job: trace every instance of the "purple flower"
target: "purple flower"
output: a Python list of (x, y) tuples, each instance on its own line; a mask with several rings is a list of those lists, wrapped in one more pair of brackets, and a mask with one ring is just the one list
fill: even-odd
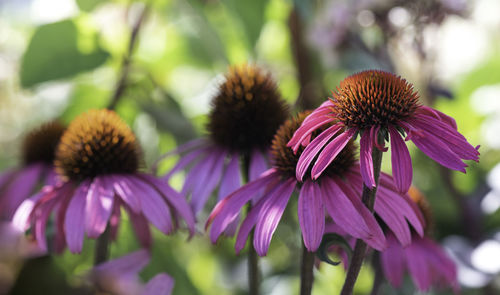
[[(325, 173), (319, 179), (299, 181), (295, 178), (295, 168), (299, 157), (286, 144), (308, 113), (302, 113), (297, 118), (287, 121), (278, 131), (273, 142), (272, 150), (274, 165), (257, 179), (242, 187), (225, 198), (216, 205), (207, 222), (207, 227), (211, 224), (210, 237), (214, 243), (224, 230), (235, 220), (243, 206), (257, 196), (261, 195), (260, 199), (252, 207), (239, 229), (235, 246), (237, 253), (243, 249), (251, 229), (255, 227), (253, 245), (260, 256), (266, 255), (273, 234), (294, 191), (298, 190), (298, 215), (304, 243), (309, 251), (317, 251), (325, 230), (325, 218), (329, 215), (337, 225), (350, 235), (363, 240), (373, 248), (381, 250), (386, 247), (385, 237), (375, 218), (362, 202), (360, 196), (362, 182), (358, 165), (354, 158), (354, 145), (351, 140), (342, 150), (339, 157), (329, 164)], [(383, 174), (375, 209), (394, 231), (403, 243), (410, 244), (411, 238), (408, 220), (418, 232), (423, 233), (423, 225), (406, 199), (394, 191), (390, 176)]]
[(140, 250), (122, 257), (100, 264), (93, 268), (89, 276), (90, 282), (94, 285), (97, 292), (101, 292), (124, 295), (170, 295), (174, 286), (174, 281), (171, 277), (164, 273), (159, 274), (154, 277), (145, 285), (141, 283), (138, 273), (150, 262), (150, 255), (148, 251), (144, 250)]
[[(448, 168), (464, 172), (467, 166), (462, 160), (479, 160), (478, 147), (474, 147), (468, 143), (464, 136), (459, 133), (454, 119), (436, 110), (419, 104), (417, 94), (410, 83), (398, 76), (383, 71), (369, 70), (352, 75), (342, 81), (331, 99), (325, 102), (308, 117), (290, 140), (289, 145), (295, 152), (302, 146), (307, 145), (297, 165), (297, 178), (302, 180), (312, 165), (311, 177), (316, 180), (350, 140), (360, 133), (360, 160), (361, 174), (366, 185), (370, 188), (375, 186), (372, 158), (372, 149), (374, 145), (381, 150), (387, 150), (380, 142), (380, 137), (387, 141), (390, 137), (392, 169), (396, 186), (401, 193), (408, 191), (412, 180), (412, 166), (409, 152), (402, 138), (406, 133), (406, 140), (412, 140), (417, 147), (438, 163)], [(310, 139), (312, 132), (330, 123), (335, 124), (324, 131), (312, 141)]]
[(384, 275), (394, 287), (401, 287), (403, 276), (407, 270), (416, 286), (420, 291), (427, 292), (433, 286), (446, 287), (451, 286), (456, 293), (459, 289), (455, 264), (448, 256), (439, 244), (427, 237), (414, 236), (411, 244), (404, 248), (390, 232), (387, 236), (388, 247), (385, 251), (381, 252), (381, 264)]
[(65, 128), (62, 124), (55, 121), (43, 125), (27, 134), (24, 139), (22, 149), (22, 166), (18, 168), (8, 170), (0, 174), (0, 220), (11, 220), (16, 210), (23, 201), (35, 192), (36, 188), (42, 184), (54, 184), (56, 180), (56, 176), (53, 165), (55, 149)]
[[(175, 154), (181, 154), (181, 158), (164, 178), (167, 182), (172, 175), (188, 167), (188, 172), (182, 190), (183, 195), (190, 198), (191, 206), (196, 215), (202, 210), (212, 193), (218, 188), (218, 200), (241, 187), (241, 178), (255, 179), (268, 168), (267, 153), (274, 134), (278, 128), (285, 120), (288, 114), (286, 103), (282, 100), (278, 92), (277, 87), (271, 76), (254, 66), (243, 65), (235, 67), (231, 67), (225, 81), (220, 86), (212, 101), (212, 107), (207, 128), (209, 132), (209, 138), (194, 140), (165, 155), (165, 157)], [(240, 172), (240, 159), (244, 163), (243, 176)], [(225, 233), (230, 234), (234, 231), (230, 229)]]
[(54, 185), (44, 187), (40, 192), (23, 202), (16, 212), (13, 221), (18, 228), (25, 230), (31, 226), (33, 235), (42, 249), (47, 249), (45, 234), (47, 223), (51, 213), (55, 211), (55, 251), (62, 251), (67, 245), (72, 253), (81, 252), (85, 232), (89, 238), (98, 238), (109, 227), (112, 238), (116, 238), (122, 207), (128, 212), (131, 222), (142, 245), (148, 247), (152, 244), (148, 221), (165, 234), (171, 233), (177, 226), (180, 216), (184, 219), (192, 233), (194, 229), (194, 218), (189, 207), (180, 194), (160, 180), (150, 175), (138, 172), (140, 160), (140, 153), (133, 133), (115, 112), (106, 110), (92, 110), (76, 118), (63, 135), (57, 149), (55, 163), (57, 172), (63, 180)]

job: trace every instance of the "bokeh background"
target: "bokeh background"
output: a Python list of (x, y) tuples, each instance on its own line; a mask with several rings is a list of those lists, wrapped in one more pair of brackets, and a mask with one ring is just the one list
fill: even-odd
[[(105, 107), (117, 96), (116, 110), (134, 130), (142, 145), (148, 168), (161, 155), (179, 144), (203, 134), (211, 98), (229, 64), (256, 63), (272, 73), (284, 98), (297, 109), (317, 107), (345, 76), (360, 70), (375, 68), (395, 72), (413, 83), (420, 94), (422, 102), (455, 117), (460, 130), (473, 145), (480, 145), (481, 159), (479, 163), (471, 163), (466, 174), (451, 172), (442, 168), (411, 146), (414, 169), (414, 184), (429, 198), (435, 217), (434, 235), (457, 261), (463, 294), (500, 294), (500, 284), (500, 143), (500, 1), (494, 0), (334, 0), (330, 1), (284, 0), (161, 0), (139, 1), (113, 0), (0, 0), (0, 170), (19, 164), (20, 146), (23, 134), (42, 123), (57, 118), (67, 123), (86, 110)], [(167, 237), (156, 231), (151, 264), (140, 274), (146, 279), (163, 270), (176, 279), (174, 294), (246, 294), (246, 255), (234, 255), (232, 239), (223, 239), (216, 245), (211, 245), (203, 228), (205, 216), (200, 217), (199, 234), (188, 242), (186, 232)], [(62, 256), (46, 257), (27, 261), (15, 280), (13, 294), (33, 294), (33, 289), (48, 294), (77, 294), (70, 290), (80, 283), (83, 275), (92, 265), (94, 241), (86, 240), (82, 255), (74, 255), (66, 251)], [(301, 245), (295, 204), (288, 208), (272, 242), (268, 256), (262, 260), (263, 294), (298, 294), (299, 254)], [(337, 294), (345, 277), (343, 268), (323, 264), (316, 270), (313, 294)], [(118, 241), (112, 245), (111, 254), (115, 258), (139, 248), (133, 233), (126, 224), (120, 230)], [(363, 270), (356, 286), (357, 294), (369, 294), (374, 272), (368, 265)], [(415, 294), (411, 281), (407, 279), (402, 289), (396, 291), (384, 284), (382, 294)], [(172, 159), (160, 165), (160, 171), (166, 171), (176, 159)], [(178, 189), (182, 182), (182, 175), (173, 182)], [(391, 172), (386, 157), (383, 170)], [(449, 291), (433, 291), (433, 294), (449, 294)]]

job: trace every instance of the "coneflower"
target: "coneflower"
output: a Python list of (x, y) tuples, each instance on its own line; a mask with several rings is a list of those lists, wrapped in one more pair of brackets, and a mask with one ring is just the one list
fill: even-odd
[(409, 191), (410, 196), (418, 206), (426, 220), (425, 236), (421, 237), (414, 234), (411, 244), (405, 247), (398, 242), (391, 233), (388, 234), (387, 239), (389, 248), (381, 253), (380, 259), (383, 272), (388, 281), (395, 287), (401, 287), (405, 272), (408, 272), (419, 291), (428, 292), (431, 287), (451, 287), (457, 294), (459, 289), (456, 266), (441, 246), (434, 241), (431, 237), (432, 221), (432, 214), (429, 206), (424, 196), (415, 188), (411, 187)]
[(270, 75), (257, 67), (245, 64), (240, 66), (231, 67), (223, 82), (212, 99), (212, 108), (207, 126), (208, 134), (207, 138), (190, 142), (181, 147), (175, 152), (167, 155), (181, 153), (181, 159), (165, 177), (166, 181), (175, 173), (187, 167), (189, 171), (186, 177), (182, 190), (183, 195), (190, 196), (190, 203), (195, 213), (200, 212), (213, 192), (218, 188), (218, 195), (219, 199), (227, 195), (240, 187), (242, 176), (240, 172), (240, 159), (243, 163), (244, 173), (250, 180), (254, 180), (268, 168), (267, 156), (271, 141), (277, 129), (286, 119), (288, 115), (288, 108), (278, 91), (276, 84)]
[(42, 249), (47, 249), (45, 233), (47, 222), (52, 212), (55, 211), (55, 250), (62, 250), (67, 245), (71, 252), (81, 252), (85, 233), (91, 238), (99, 238), (108, 226), (112, 237), (115, 237), (120, 221), (121, 207), (126, 210), (142, 245), (148, 247), (152, 244), (148, 221), (165, 234), (169, 234), (176, 228), (180, 216), (185, 220), (190, 230), (194, 232), (194, 218), (189, 207), (180, 194), (158, 179), (153, 176), (139, 172), (141, 160), (141, 153), (134, 134), (115, 112), (107, 110), (92, 110), (75, 118), (64, 133), (57, 148), (55, 162), (56, 169), (62, 181), (54, 185), (44, 187), (42, 191), (23, 202), (14, 216), (14, 224), (24, 231), (31, 226), (33, 235)]
[(0, 219), (5, 220), (10, 220), (13, 216), (15, 211), (24, 200), (33, 194), (38, 187), (45, 184), (54, 184), (56, 180), (56, 176), (53, 164), (56, 147), (65, 129), (63, 125), (55, 120), (44, 124), (28, 133), (25, 137), (22, 146), (22, 163), (20, 167), (3, 172), (0, 176)]
[[(298, 191), (298, 216), (304, 243), (308, 251), (313, 252), (317, 250), (325, 231), (325, 211), (337, 225), (350, 235), (363, 240), (373, 248), (383, 250), (386, 246), (385, 237), (375, 218), (363, 204), (359, 192), (362, 182), (358, 163), (355, 158), (356, 148), (352, 141), (348, 142), (333, 161), (328, 165), (321, 176), (315, 179), (296, 180), (295, 169), (303, 148), (299, 148), (296, 154), (286, 145), (308, 113), (303, 113), (288, 121), (279, 129), (273, 141), (272, 152), (272, 167), (255, 180), (245, 185), (219, 202), (211, 213), (206, 226), (211, 226), (210, 237), (213, 243), (237, 216), (243, 206), (257, 195), (262, 193), (262, 197), (252, 208), (239, 228), (235, 247), (237, 252), (243, 249), (251, 229), (255, 227), (254, 247), (259, 255), (266, 255), (273, 234), (294, 191)], [(375, 210), (380, 213), (380, 217), (393, 229), (399, 240), (408, 245), (411, 241), (409, 223), (421, 234), (423, 234), (423, 224), (405, 198), (396, 192), (390, 176), (382, 174), (378, 199), (375, 205)], [(312, 134), (312, 139), (321, 137)]]
[[(369, 189), (375, 187), (375, 179), (372, 158), (372, 146), (384, 151), (388, 150), (380, 143), (390, 139), (391, 149), (392, 170), (396, 186), (401, 193), (406, 192), (411, 185), (412, 175), (412, 167), (410, 155), (402, 137), (406, 136), (406, 140), (412, 140), (417, 147), (438, 163), (448, 168), (464, 172), (467, 166), (462, 160), (479, 160), (479, 152), (457, 130), (457, 126), (454, 119), (434, 109), (419, 104), (418, 95), (412, 85), (402, 78), (391, 73), (375, 70), (368, 70), (350, 76), (342, 81), (330, 100), (325, 102), (308, 117), (290, 140), (289, 145), (296, 151), (302, 146), (307, 145), (297, 165), (297, 178), (302, 179), (312, 165), (311, 176), (314, 179), (318, 178), (348, 142), (358, 134), (360, 135), (360, 167), (364, 182)], [(310, 141), (311, 133), (325, 125), (335, 123), (314, 140)]]

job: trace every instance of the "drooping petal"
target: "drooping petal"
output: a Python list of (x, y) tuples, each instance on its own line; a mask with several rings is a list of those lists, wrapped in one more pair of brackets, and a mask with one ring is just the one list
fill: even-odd
[(116, 259), (100, 264), (95, 267), (93, 271), (99, 274), (112, 274), (116, 276), (135, 276), (148, 264), (150, 259), (150, 255), (148, 251), (144, 249), (142, 249), (132, 253)]
[(30, 196), (35, 190), (36, 185), (42, 181), (41, 173), (42, 174), (44, 166), (40, 164), (33, 164), (29, 166), (16, 173), (4, 192), (2, 197), (3, 201), (1, 213), (5, 215), (4, 218), (8, 219), (12, 218), (16, 210), (22, 202)]
[[(156, 174), (159, 163), (160, 162), (173, 155), (178, 155), (187, 152), (188, 154), (192, 152), (190, 151), (197, 150), (201, 150), (206, 147), (210, 145), (206, 138), (199, 138), (190, 141), (179, 146), (173, 150), (170, 151), (164, 154), (154, 163), (152, 167), (152, 171)], [(164, 177), (168, 179), (169, 177), (165, 176)], [(183, 167), (182, 167), (177, 170), (182, 169), (183, 169)], [(172, 174), (175, 173), (174, 171)]]
[(354, 237), (362, 239), (371, 247), (377, 250), (383, 250), (387, 246), (385, 237), (380, 227), (372, 214), (361, 201), (360, 195), (340, 179), (336, 180), (324, 181), (325, 187), (322, 182), (323, 195), (329, 197), (324, 197), (324, 203), (330, 215), (334, 221), (340, 225), (342, 224), (345, 230), (349, 232)]
[(144, 248), (150, 249), (152, 245), (152, 238), (148, 222), (147, 221), (144, 216), (134, 213), (125, 203), (124, 206), (127, 210), (130, 217), (130, 220), (139, 241)]
[(351, 128), (338, 136), (331, 141), (328, 145), (326, 145), (319, 155), (317, 160), (312, 169), (311, 174), (313, 179), (317, 179), (328, 166), (342, 150), (353, 136), (357, 130), (355, 128)]
[(88, 191), (90, 186), (90, 182), (85, 179), (79, 186), (76, 190), (68, 205), (65, 216), (64, 223), (64, 229), (66, 240), (69, 250), (73, 253), (80, 253), (82, 249), (84, 237), (85, 229), (85, 211)]
[(404, 216), (393, 207), (391, 203), (388, 203), (386, 199), (380, 196), (382, 194), (377, 194), (378, 198), (376, 199), (375, 206), (375, 210), (380, 217), (386, 224), (391, 230), (403, 246), (408, 246), (411, 242), (411, 232), (406, 220)]
[(206, 147), (202, 147), (194, 150), (182, 156), (172, 169), (164, 176), (162, 178), (163, 180), (168, 181), (174, 174), (183, 169), (194, 162), (200, 158), (202, 154), (206, 153), (206, 152), (210, 149)]
[(116, 194), (120, 196), (121, 200), (122, 200), (136, 213), (141, 213), (141, 204), (140, 199), (142, 194), (137, 194), (133, 192), (131, 187), (133, 186), (128, 179), (128, 177), (124, 177), (115, 175), (108, 175), (105, 179), (108, 184), (113, 187)]
[(465, 168), (467, 165), (461, 161), (461, 159), (445, 145), (441, 143), (430, 140), (424, 137), (412, 137), (411, 139), (416, 146), (432, 159), (447, 168), (454, 170), (460, 171), (466, 173)]
[(360, 142), (360, 162), (361, 174), (364, 182), (367, 187), (371, 189), (376, 185), (375, 181), (372, 154), (373, 142), (373, 138), (371, 137), (371, 133), (366, 130), (361, 137)]
[(433, 116), (449, 125), (451, 127), (457, 130), (457, 125), (455, 119), (435, 109), (425, 106), (420, 106), (417, 110), (416, 112)]
[(32, 213), (36, 203), (42, 198), (46, 196), (47, 194), (54, 195), (56, 194), (52, 188), (49, 190), (43, 190), (32, 197), (24, 201), (19, 207), (16, 211), (13, 217), (12, 222), (14, 227), (21, 231), (26, 231), (29, 227), (29, 223), (30, 217)]
[(111, 215), (109, 222), (110, 230), (110, 236), (111, 240), (116, 240), (118, 234), (118, 230), (120, 225), (121, 219), (121, 202), (118, 198), (114, 203)]
[(264, 172), (268, 169), (268, 165), (266, 159), (262, 153), (259, 149), (255, 149), (252, 153), (250, 159), (250, 165), (248, 173), (249, 173), (249, 181), (252, 181), (256, 179)]
[(212, 224), (210, 232), (210, 237), (212, 242), (215, 243), (222, 232), (226, 229), (229, 224), (235, 220), (243, 206), (252, 199), (252, 197), (273, 180), (280, 176), (275, 169), (270, 169), (261, 175), (261, 177), (243, 186), (222, 200), (214, 207), (206, 223), (206, 228)]
[[(234, 152), (229, 163), (227, 166), (220, 184), (218, 194), (218, 201), (222, 200), (222, 199), (238, 189), (241, 185), (241, 180), (239, 162), (239, 157)], [(224, 233), (229, 236), (233, 236), (236, 232), (239, 221), (239, 217), (236, 217), (234, 221), (229, 225), (227, 227)]]
[(138, 176), (147, 181), (154, 186), (157, 191), (162, 195), (171, 207), (173, 207), (172, 211), (181, 216), (185, 221), (192, 235), (194, 233), (195, 221), (193, 213), (187, 202), (186, 202), (184, 197), (168, 185), (155, 177), (148, 174), (139, 174)]
[(391, 126), (387, 127), (389, 128), (391, 147), (391, 156), (392, 170), (394, 178), (395, 185), (400, 193), (406, 193), (410, 187), (412, 180), (412, 164), (410, 155), (407, 147), (397, 130)]
[(425, 292), (429, 290), (432, 284), (432, 272), (428, 264), (425, 254), (422, 250), (418, 245), (418, 243), (413, 243), (404, 249), (407, 262), (408, 270), (412, 278), (414, 283), (418, 289)]
[(222, 150), (218, 150), (206, 160), (207, 162), (202, 164), (200, 168), (200, 174), (196, 182), (193, 187), (191, 201), (191, 205), (195, 213), (199, 213), (204, 206), (207, 200), (215, 189), (221, 178), (222, 173), (224, 165), (226, 155), (226, 151)]
[(401, 245), (400, 246), (398, 242), (392, 235), (388, 235), (387, 238), (388, 244), (388, 248), (384, 251), (380, 253), (381, 262), (382, 270), (385, 276), (393, 286), (398, 287), (402, 286), (403, 277), (405, 270), (406, 261), (403, 249)]
[(296, 179), (287, 179), (275, 193), (267, 197), (260, 212), (255, 229), (254, 247), (259, 256), (265, 256), (267, 253), (271, 239), (285, 209), (289, 199), (296, 185)]
[(297, 164), (296, 171), (296, 178), (302, 181), (304, 176), (308, 170), (310, 165), (320, 151), (335, 134), (342, 128), (342, 124), (337, 124), (330, 127), (324, 131), (319, 135), (305, 148), (300, 157)]
[(170, 295), (172, 292), (174, 285), (174, 279), (168, 275), (164, 273), (160, 273), (152, 278), (144, 287), (144, 289), (141, 293), (141, 295)]
[(298, 214), (299, 222), (303, 236), (304, 244), (309, 251), (313, 252), (317, 250), (321, 242), (325, 228), (325, 209), (323, 204), (322, 195), (320, 194), (321, 190), (315, 190), (314, 187), (318, 185), (309, 180), (306, 180), (303, 185), (300, 191), (298, 203)]
[(93, 238), (97, 238), (103, 233), (106, 228), (113, 206), (114, 192), (112, 187), (107, 187), (101, 178), (102, 177), (95, 177), (91, 184), (87, 194), (86, 209), (85, 218), (86, 216), (85, 224), (88, 237)]
[(153, 187), (146, 183), (141, 179), (135, 176), (127, 176), (129, 183), (133, 185), (129, 186), (136, 196), (140, 197), (141, 206), (143, 215), (154, 225), (161, 231), (166, 234), (170, 234), (173, 229), (171, 213), (164, 198)]

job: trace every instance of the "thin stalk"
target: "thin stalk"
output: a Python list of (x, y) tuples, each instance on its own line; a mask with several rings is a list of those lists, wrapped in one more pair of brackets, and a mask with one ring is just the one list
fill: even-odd
[(380, 254), (379, 252), (375, 252), (372, 258), (372, 266), (374, 270), (375, 274), (371, 292), (370, 294), (373, 295), (378, 295), (381, 287), (384, 281), (384, 277), (382, 271), (382, 269), (380, 263)]
[[(366, 253), (367, 245), (363, 240), (359, 239), (356, 242), (352, 258), (342, 290), (340, 295), (351, 295), (353, 292), (354, 286), (358, 276)], [(375, 199), (381, 167), (382, 153), (377, 147), (373, 147), (372, 154), (375, 181), (376, 185), (373, 189), (369, 189), (364, 183), (363, 186), (362, 200), (366, 207), (372, 212), (374, 208)]]
[(94, 265), (97, 265), (102, 263), (108, 260), (109, 258), (109, 251), (110, 233), (110, 229), (109, 225), (108, 225), (103, 233), (97, 240), (95, 246), (94, 261)]
[(313, 271), (314, 264), (315, 258), (315, 253), (308, 250), (303, 243), (302, 245), (303, 251), (302, 251), (301, 274), (301, 280), (300, 295), (310, 295), (312, 290), (314, 280)]
[[(259, 261), (259, 257), (255, 249), (253, 244), (254, 236), (254, 229), (252, 229), (249, 235), (249, 248), (247, 264), (249, 293), (251, 295), (260, 295), (260, 280)], [(244, 184), (249, 182), (249, 178), (250, 161), (250, 157), (248, 154), (243, 157), (243, 180)], [(252, 206), (251, 201), (247, 207), (247, 213), (251, 211)]]
[(109, 104), (107, 108), (111, 110), (115, 109), (117, 104), (121, 98), (126, 88), (127, 79), (129, 74), (131, 59), (134, 50), (136, 46), (137, 41), (140, 29), (149, 11), (149, 5), (146, 5), (132, 28), (128, 46), (127, 51), (122, 61), (120, 77), (117, 83)]

